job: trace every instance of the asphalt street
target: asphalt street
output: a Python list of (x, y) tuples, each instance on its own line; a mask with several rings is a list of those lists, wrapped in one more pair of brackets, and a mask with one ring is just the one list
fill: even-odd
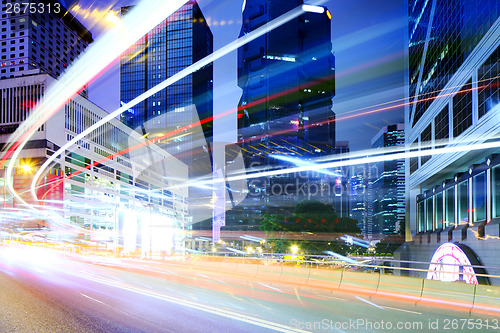
[(484, 320), (472, 323), (467, 313), (454, 313), (445, 309), (417, 308), (411, 304), (373, 300), (361, 295), (339, 292), (328, 296), (320, 290), (310, 289), (301, 289), (290, 284), (277, 285), (254, 279), (243, 279), (239, 276), (222, 275), (213, 270), (193, 269), (184, 264), (135, 261), (100, 262), (65, 258), (52, 251), (36, 248), (5, 248), (0, 248), (0, 332), (264, 332), (269, 331), (292, 332), (397, 332), (401, 331), (420, 332), (451, 331), (455, 332), (500, 331), (492, 317), (487, 328)]

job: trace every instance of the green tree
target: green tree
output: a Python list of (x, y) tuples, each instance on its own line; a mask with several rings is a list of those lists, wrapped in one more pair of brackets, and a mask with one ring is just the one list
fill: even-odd
[(263, 217), (261, 224), (258, 228), (262, 231), (270, 232), (275, 231), (280, 231), (284, 230), (283, 227), (283, 222), (285, 219), (283, 215), (278, 215), (266, 213)]
[(360, 229), (358, 228), (356, 220), (346, 217), (338, 217), (331, 205), (326, 204), (313, 200), (307, 200), (299, 202), (296, 206), (293, 213), (289, 218), (282, 215), (271, 214), (267, 213), (263, 216), (260, 227), (260, 231), (266, 231), (270, 232), (275, 231), (306, 232), (331, 232), (354, 233), (359, 233)]
[(326, 204), (313, 200), (306, 200), (298, 203), (291, 218), (286, 221), (289, 225), (287, 230), (294, 231), (319, 232), (336, 232), (357, 233), (361, 231), (357, 226), (357, 221), (347, 217), (338, 217), (331, 205)]

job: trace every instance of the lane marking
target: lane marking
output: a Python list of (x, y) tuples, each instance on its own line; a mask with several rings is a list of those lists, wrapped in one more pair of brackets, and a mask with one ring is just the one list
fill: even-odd
[(198, 275), (203, 277), (207, 279), (211, 279), (211, 278), (203, 274), (199, 273), (197, 273)]
[(199, 275), (207, 279), (212, 280), (219, 282), (223, 284), (227, 284), (227, 283), (218, 279), (210, 277), (200, 273), (196, 273)]
[(282, 291), (280, 289), (267, 285), (263, 283), (257, 283), (265, 287), (278, 292), (282, 293)]
[(296, 296), (301, 305), (304, 306), (304, 303), (302, 301), (298, 292), (298, 287), (296, 287), (294, 288), (295, 294)]
[(337, 300), (346, 301), (346, 299), (337, 297), (330, 296), (326, 296), (319, 294), (314, 294), (320, 297), (330, 298), (333, 299)]
[(106, 305), (105, 303), (89, 296), (82, 293), (79, 294), (84, 297), (99, 303), (105, 305)]
[(309, 333), (309, 331), (293, 328), (289, 326), (273, 322), (259, 318), (234, 312), (211, 306), (201, 304), (190, 301), (184, 300), (174, 297), (165, 295), (152, 291), (142, 289), (122, 283), (118, 283), (115, 281), (103, 278), (94, 278), (89, 280), (117, 288), (118, 288), (166, 301), (172, 303), (220, 316), (225, 317), (258, 326), (271, 329), (280, 332), (290, 332)]
[(390, 307), (384, 306), (385, 309), (389, 309), (394, 310), (405, 312), (416, 314), (417, 314), (421, 315), (422, 313), (414, 311), (408, 310), (397, 308)]
[(370, 305), (371, 305), (380, 309), (384, 309), (384, 307), (382, 307), (376, 304), (362, 298), (357, 296), (354, 297), (356, 298)]

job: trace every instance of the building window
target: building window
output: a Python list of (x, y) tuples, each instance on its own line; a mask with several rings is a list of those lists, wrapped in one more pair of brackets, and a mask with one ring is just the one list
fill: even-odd
[[(410, 160), (410, 175), (418, 169), (418, 157), (411, 157)], [(411, 145), (410, 153), (411, 152), (417, 152), (418, 140), (415, 140)]]
[(500, 80), (499, 76), (500, 72), (500, 64), (499, 60), (500, 54), (500, 47), (499, 46), (478, 70), (478, 79), (481, 87), (478, 91), (478, 117), (480, 118), (500, 103)]
[(458, 218), (459, 224), (466, 224), (469, 222), (468, 215), (468, 182), (467, 180), (462, 182), (458, 185)]
[(473, 177), (473, 221), (476, 222), (485, 220), (486, 216), (486, 181), (485, 172), (483, 172)]
[(471, 89), (472, 85), (470, 79), (462, 88), (453, 98), (453, 134), (455, 138), (461, 134), (472, 125), (472, 93)]
[(431, 197), (425, 201), (426, 203), (426, 231), (430, 231), (433, 230), (433, 198)]
[(442, 229), (443, 227), (443, 192), (439, 193), (435, 196), (435, 208), (434, 213), (436, 224), (436, 229)]
[(446, 190), (445, 194), (446, 194), (445, 198), (446, 202), (445, 215), (446, 213), (445, 220), (445, 227), (456, 224), (455, 223), (455, 188), (454, 186)]
[(495, 166), (497, 167), (492, 168), (492, 199), (493, 217), (500, 217), (500, 166)]
[(445, 140), (449, 138), (449, 109), (447, 104), (443, 109), (435, 118), (435, 139), (436, 141), (441, 140)]
[[(425, 130), (421, 133), (421, 146), (426, 146), (421, 148), (422, 151), (431, 149), (430, 145), (431, 143), (431, 124), (429, 124)], [(431, 155), (426, 155), (421, 157), (421, 165), (425, 164), (431, 157)]]
[(418, 202), (418, 227), (417, 225), (418, 230), (416, 231), (421, 232), (425, 231), (424, 230), (424, 201), (420, 201), (422, 202)]

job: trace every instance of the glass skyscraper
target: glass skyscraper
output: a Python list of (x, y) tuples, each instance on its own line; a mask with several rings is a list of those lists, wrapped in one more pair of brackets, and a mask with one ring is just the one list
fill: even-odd
[[(243, 89), (238, 116), (238, 140), (244, 144), (253, 144), (257, 141), (268, 143), (270, 139), (288, 141), (287, 149), (298, 150), (290, 144), (300, 145), (304, 143), (317, 144), (335, 146), (335, 131), (334, 114), (332, 110), (332, 99), (335, 93), (334, 66), (334, 57), (332, 53), (330, 13), (326, 10), (322, 13), (307, 13), (293, 20), (240, 48), (238, 52), (238, 85)], [(274, 1), (253, 0), (247, 1), (243, 13), (243, 23), (240, 36), (248, 33), (303, 3), (301, 0), (295, 1), (273, 0)]]
[[(319, 13), (306, 13), (240, 48), (238, 52), (238, 84), (242, 91), (238, 112), (238, 140), (244, 154), (247, 168), (262, 166), (275, 168), (307, 163), (310, 159), (335, 152), (335, 115), (332, 109), (332, 101), (335, 91), (335, 65), (331, 41), (331, 15), (325, 7)], [(227, 215), (243, 223), (257, 224), (265, 212), (288, 214), (299, 200), (319, 198), (333, 203), (333, 178), (325, 172), (305, 175), (282, 175), (256, 179), (249, 184), (249, 198)], [(287, 12), (303, 4), (303, 1), (275, 0), (247, 0), (243, 8), (241, 36), (247, 34)]]
[[(120, 69), (120, 94), (122, 103), (126, 103), (185, 68), (213, 52), (213, 36), (196, 1), (190, 1), (142, 38), (121, 56)], [(211, 119), (201, 125), (202, 129), (198, 134), (202, 133), (206, 142), (204, 146), (208, 149), (213, 137), (212, 117), (213, 113), (213, 65), (208, 65), (157, 93), (121, 115), (121, 120), (130, 127), (144, 134), (150, 133), (149, 138), (154, 133), (186, 126), (197, 120)], [(180, 159), (189, 164), (194, 156), (186, 152), (194, 148), (193, 142), (201, 139), (195, 133), (181, 139), (182, 155)], [(166, 147), (170, 154), (176, 155), (180, 154), (179, 141), (166, 143)], [(133, 7), (122, 7), (122, 15), (132, 8)]]
[[(500, 132), (498, 118), (500, 114), (499, 60), (500, 4), (497, 0), (410, 0), (408, 4), (408, 70), (409, 102), (405, 112), (405, 140), (410, 152), (429, 153), (422, 156), (413, 156), (406, 161), (405, 169), (406, 197), (406, 238), (408, 242), (398, 251), (399, 258), (429, 263), (442, 245), (453, 243), (466, 253), (472, 264), (483, 264), (490, 267), (498, 267), (500, 263), (497, 253), (500, 249), (498, 244), (500, 215), (495, 208), (500, 192), (495, 176), (500, 162), (497, 157), (498, 149), (473, 149), (474, 145), (496, 140)], [(439, 149), (459, 146), (465, 144), (465, 148), (455, 153), (444, 153)], [(450, 272), (451, 280), (466, 280), (463, 276)], [(490, 274), (498, 274), (499, 270), (486, 272)], [(455, 266), (457, 272), (464, 268)], [(490, 283), (499, 284), (497, 279)], [(423, 274), (413, 271), (414, 275)]]
[[(121, 121), (158, 145), (187, 165), (189, 169), (189, 179), (212, 175), (212, 165), (211, 146), (213, 134), (213, 65), (207, 65), (148, 98), (122, 114)], [(139, 40), (120, 57), (120, 81), (121, 103), (126, 103), (182, 70), (213, 52), (213, 35), (196, 1), (190, 1)], [(193, 223), (211, 217), (211, 211), (207, 208), (211, 194), (203, 193), (194, 188), (189, 188), (190, 215)], [(122, 7), (123, 16), (134, 7)], [(197, 211), (196, 207), (205, 207), (203, 212)]]

